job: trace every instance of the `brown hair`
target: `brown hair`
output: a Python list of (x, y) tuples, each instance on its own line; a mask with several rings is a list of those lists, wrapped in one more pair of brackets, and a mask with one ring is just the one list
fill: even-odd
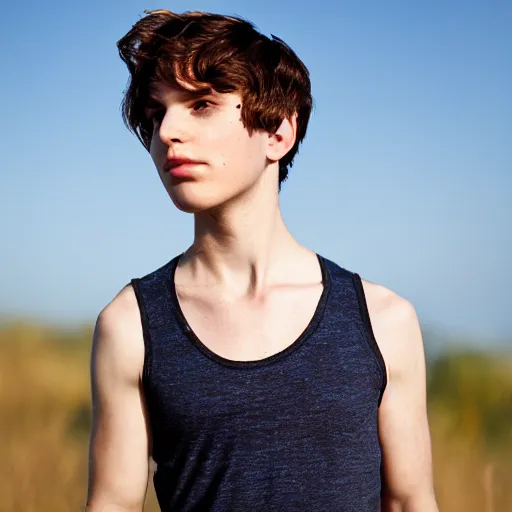
[(167, 10), (148, 11), (117, 44), (121, 58), (126, 64), (131, 75), (122, 104), (122, 119), (148, 151), (153, 131), (152, 123), (143, 115), (152, 83), (159, 82), (182, 89), (184, 84), (197, 91), (239, 92), (243, 99), (241, 115), (244, 125), (248, 131), (258, 130), (275, 133), (284, 119), (289, 119), (297, 113), (297, 133), (294, 147), (279, 161), (279, 188), (287, 176), (300, 143), (304, 139), (313, 103), (309, 73), (306, 67), (289, 46), (276, 36), (267, 37), (257, 31), (252, 23), (241, 18), (201, 12), (189, 12), (177, 14)]

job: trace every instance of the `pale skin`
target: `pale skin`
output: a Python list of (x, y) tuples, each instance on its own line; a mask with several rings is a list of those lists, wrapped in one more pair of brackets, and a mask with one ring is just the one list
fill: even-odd
[[(240, 120), (241, 97), (237, 94), (214, 94), (199, 100), (165, 86), (155, 88), (156, 111), (147, 110), (156, 123), (150, 153), (165, 187), (177, 208), (195, 215), (194, 242), (181, 259), (175, 278), (180, 304), (189, 323), (204, 344), (223, 357), (242, 361), (260, 359), (281, 351), (295, 340), (312, 316), (322, 290), (321, 275), (315, 254), (298, 243), (288, 230), (281, 216), (277, 186), (278, 162), (293, 146), (296, 130), (295, 118), (284, 120), (276, 134), (257, 132), (250, 136)], [(142, 512), (148, 483), (151, 439), (141, 382), (144, 348), (139, 311), (132, 287), (127, 285), (98, 315), (91, 358), (91, 375), (93, 406), (93, 426), (90, 445), (90, 471), (87, 504), (88, 512)], [(363, 280), (373, 330), (387, 366), (388, 384), (379, 411), (379, 431), (384, 463), (384, 494), (382, 511), (438, 512), (433, 490), (430, 440), (426, 409), (426, 385), (424, 350), (417, 317), (410, 303), (384, 287)], [(184, 156), (203, 163), (196, 166), (193, 179), (177, 183), (162, 171), (166, 157)]]

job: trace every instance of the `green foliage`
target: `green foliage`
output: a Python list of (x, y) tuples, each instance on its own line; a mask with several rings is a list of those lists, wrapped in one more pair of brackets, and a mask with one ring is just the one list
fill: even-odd
[(460, 349), (443, 355), (429, 365), (428, 395), (431, 407), (443, 412), (448, 417), (452, 435), (465, 436), (470, 439), (481, 437), (489, 450), (498, 450), (501, 445), (512, 443), (512, 354), (494, 354), (471, 351), (464, 351)]

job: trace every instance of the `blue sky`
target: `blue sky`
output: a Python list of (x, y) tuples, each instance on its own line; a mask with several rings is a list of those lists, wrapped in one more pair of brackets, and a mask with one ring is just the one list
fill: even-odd
[(389, 287), (413, 302), (423, 325), (486, 342), (512, 340), (512, 224), (512, 58), (512, 2), (454, 1), (408, 2), (352, 1), (348, 2), (244, 1), (156, 2), (91, 0), (87, 2), (24, 2), (22, 11), (12, 1), (4, 6), (0, 20), (1, 64), (0, 189), (0, 313), (6, 316), (28, 316), (59, 323), (90, 322), (129, 279), (146, 274), (186, 248), (192, 240), (192, 217), (177, 211), (164, 191), (147, 153), (122, 124), (119, 108), (128, 75), (115, 44), (143, 14), (143, 9), (168, 8), (178, 12), (196, 9), (250, 18), (266, 34), (274, 33), (290, 44), (310, 69), (316, 106), (306, 140), (282, 192), (282, 207), (288, 227), (302, 243), (347, 268)]

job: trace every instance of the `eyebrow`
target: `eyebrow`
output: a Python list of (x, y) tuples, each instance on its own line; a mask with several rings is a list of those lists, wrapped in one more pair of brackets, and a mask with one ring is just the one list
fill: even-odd
[[(206, 87), (204, 88), (191, 90), (183, 89), (178, 90), (179, 99), (182, 101), (188, 101), (201, 98), (208, 95), (213, 94), (213, 89), (210, 87)], [(156, 88), (149, 88), (146, 104), (147, 107), (154, 106), (160, 106), (164, 103), (160, 100)]]

